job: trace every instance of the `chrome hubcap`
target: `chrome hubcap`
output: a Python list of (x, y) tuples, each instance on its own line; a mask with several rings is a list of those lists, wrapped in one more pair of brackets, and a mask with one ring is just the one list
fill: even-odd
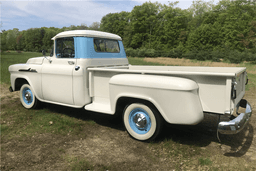
[(32, 100), (31, 99), (31, 94), (28, 92), (26, 92), (25, 95), (25, 99), (28, 101)]
[(147, 121), (145, 115), (141, 113), (137, 113), (139, 114), (136, 114), (133, 120), (137, 127), (142, 128), (143, 128), (147, 125)]

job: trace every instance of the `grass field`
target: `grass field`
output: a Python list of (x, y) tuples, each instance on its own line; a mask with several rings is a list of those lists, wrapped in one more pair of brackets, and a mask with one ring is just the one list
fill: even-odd
[[(25, 63), (30, 57), (43, 56), (39, 53), (20, 53), (12, 52), (10, 53), (1, 53), (1, 116), (0, 120), (1, 126), (1, 170), (73, 170), (77, 171), (84, 170), (129, 170), (256, 170), (256, 132), (256, 127), (254, 123), (256, 119), (254, 110), (249, 126), (245, 130), (238, 134), (234, 135), (219, 135), (222, 141), (220, 144), (216, 137), (216, 128), (217, 118), (212, 115), (206, 116), (207, 120), (196, 126), (166, 125), (160, 136), (156, 141), (149, 143), (145, 143), (134, 140), (128, 136), (124, 129), (122, 122), (104, 114), (85, 111), (84, 109), (75, 109), (56, 105), (44, 104), (41, 109), (35, 110), (27, 110), (22, 107), (19, 101), (19, 92), (10, 93), (7, 88), (10, 84), (8, 66), (17, 63)], [(206, 66), (217, 65), (210, 62), (203, 62), (173, 59), (163, 60), (147, 58), (129, 58), (129, 62), (134, 65), (180, 65), (185, 64), (189, 65)], [(255, 75), (256, 65), (245, 63), (237, 65), (219, 63), (219, 67), (220, 65), (245, 66), (248, 68), (250, 83), (246, 93), (246, 97), (251, 103), (253, 107), (256, 107), (255, 97), (256, 83), (256, 77)]]

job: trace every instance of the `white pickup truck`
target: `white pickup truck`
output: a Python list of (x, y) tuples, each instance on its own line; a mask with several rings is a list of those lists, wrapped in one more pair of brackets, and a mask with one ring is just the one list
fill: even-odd
[[(52, 40), (54, 41), (54, 49), (50, 56), (38, 57), (29, 59), (25, 64), (17, 64), (9, 66), (9, 70), (11, 75), (11, 84), (10, 91), (16, 91), (20, 90), (20, 99), (23, 106), (28, 109), (35, 108), (42, 102), (52, 103), (76, 108), (80, 108), (84, 107), (85, 110), (99, 112), (114, 115), (123, 115), (123, 119), (124, 125), (128, 133), (134, 138), (141, 141), (152, 140), (160, 133), (163, 123), (194, 125), (200, 122), (204, 119), (204, 112), (220, 115), (224, 115), (233, 119), (228, 121), (218, 123), (218, 131), (223, 134), (234, 134), (240, 131), (248, 122), (252, 113), (251, 106), (246, 100), (242, 99), (245, 93), (245, 86), (248, 82), (246, 68), (236, 67), (231, 68), (225, 67), (194, 67), (172, 66), (137, 66), (129, 65), (124, 48), (121, 37), (117, 35), (103, 32), (86, 30), (78, 30), (76, 31), (68, 31), (57, 34)], [(244, 107), (246, 112), (242, 113), (235, 112), (238, 107)], [(237, 117), (234, 117), (233, 113), (237, 113)]]

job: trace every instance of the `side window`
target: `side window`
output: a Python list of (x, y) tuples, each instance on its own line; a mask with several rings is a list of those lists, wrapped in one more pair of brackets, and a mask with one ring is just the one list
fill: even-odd
[(74, 58), (75, 56), (74, 43), (74, 39), (73, 37), (70, 37), (66, 38), (60, 38), (56, 40), (56, 52), (57, 58)]
[(103, 39), (95, 38), (94, 41), (94, 48), (96, 52), (106, 52), (119, 53), (120, 51), (119, 45), (117, 40), (113, 40)]

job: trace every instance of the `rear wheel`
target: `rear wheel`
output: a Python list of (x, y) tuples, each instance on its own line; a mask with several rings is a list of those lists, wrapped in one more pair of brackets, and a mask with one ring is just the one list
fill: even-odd
[(155, 110), (144, 104), (138, 103), (133, 103), (129, 105), (128, 105), (125, 110), (123, 115), (123, 119), (125, 127), (128, 133), (134, 138), (138, 140), (145, 141), (149, 141), (155, 139), (160, 132), (162, 127), (162, 124), (163, 120), (158, 111)]
[(28, 109), (34, 109), (39, 107), (40, 102), (36, 97), (33, 91), (30, 86), (31, 85), (25, 84), (23, 85), (22, 86), (20, 90), (20, 100), (23, 106)]

